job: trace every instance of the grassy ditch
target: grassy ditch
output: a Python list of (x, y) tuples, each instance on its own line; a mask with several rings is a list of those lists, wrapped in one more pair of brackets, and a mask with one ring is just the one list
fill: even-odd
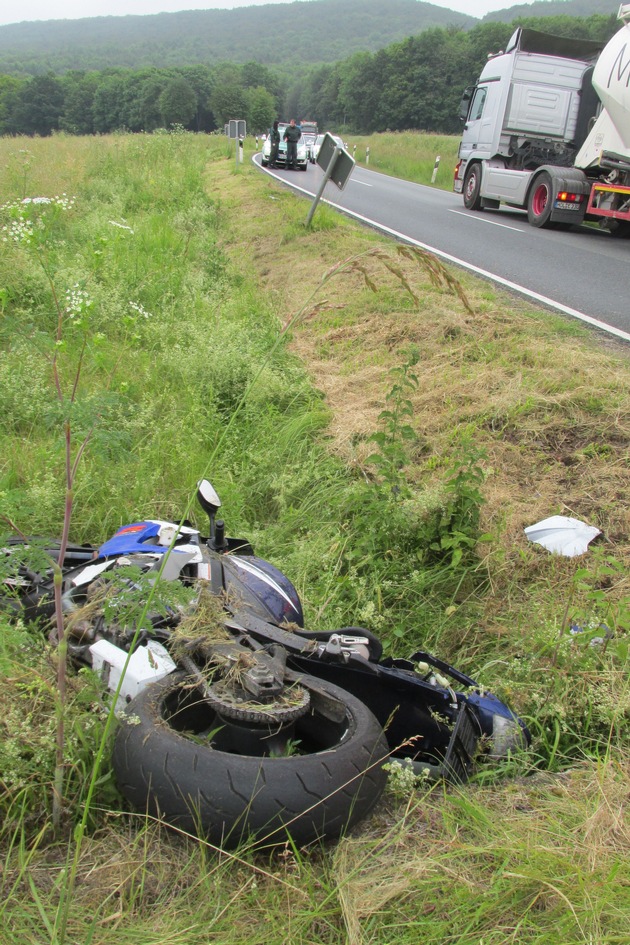
[[(198, 515), (188, 507), (196, 480), (208, 474), (222, 497), (229, 534), (244, 536), (291, 576), (303, 597), (309, 625), (328, 628), (361, 623), (381, 636), (388, 651), (402, 656), (422, 646), (453, 662), (508, 700), (527, 720), (535, 737), (531, 752), (458, 791), (396, 781), (373, 817), (343, 842), (309, 851), (288, 848), (266, 860), (246, 848), (227, 855), (126, 812), (103, 765), (79, 845), (75, 838), (105, 717), (98, 684), (84, 673), (68, 677), (62, 830), (51, 833), (51, 784), (55, 771), (56, 655), (37, 630), (0, 618), (3, 738), (0, 748), (0, 878), (4, 942), (12, 943), (252, 942), (375, 943), (620, 943), (625, 941), (628, 851), (628, 717), (630, 376), (627, 348), (359, 228), (323, 205), (306, 231), (307, 205), (247, 164), (236, 171), (233, 152), (221, 138), (156, 135), (0, 142), (4, 238), (0, 245), (0, 496), (3, 531), (59, 536), (72, 492), (71, 540), (99, 542), (125, 521)], [(599, 526), (604, 537), (579, 559), (558, 558), (527, 542), (522, 528), (557, 512)], [(76, 464), (68, 491), (67, 456)]]

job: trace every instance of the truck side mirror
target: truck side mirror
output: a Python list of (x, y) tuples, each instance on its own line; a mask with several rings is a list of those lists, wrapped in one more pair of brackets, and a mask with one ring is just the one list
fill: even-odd
[(459, 119), (463, 122), (465, 122), (468, 116), (469, 109), (472, 96), (475, 90), (474, 86), (468, 87), (464, 90), (460, 104), (459, 113)]

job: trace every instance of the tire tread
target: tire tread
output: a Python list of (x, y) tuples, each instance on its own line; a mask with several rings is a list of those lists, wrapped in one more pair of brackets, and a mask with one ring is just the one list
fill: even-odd
[(229, 846), (252, 834), (265, 842), (282, 843), (290, 836), (297, 844), (309, 843), (321, 837), (335, 837), (370, 812), (385, 787), (386, 776), (379, 763), (389, 756), (383, 729), (367, 707), (355, 697), (335, 685), (317, 679), (317, 687), (324, 687), (345, 704), (348, 727), (345, 735), (332, 750), (276, 758), (234, 755), (199, 744), (169, 726), (162, 711), (166, 698), (183, 685), (184, 675), (178, 672), (146, 688), (129, 706), (129, 714), (139, 718), (140, 724), (122, 724), (116, 735), (112, 762), (122, 795), (137, 809), (160, 813), (166, 821), (189, 831), (200, 831), (212, 842)]

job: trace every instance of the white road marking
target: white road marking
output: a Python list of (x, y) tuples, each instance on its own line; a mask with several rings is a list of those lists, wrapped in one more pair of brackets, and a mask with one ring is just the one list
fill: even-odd
[(484, 217), (474, 216), (467, 212), (451, 209), (448, 212), (457, 214), (473, 220), (476, 222), (488, 224), (509, 229), (515, 232), (524, 233), (523, 229), (513, 226), (501, 223)]

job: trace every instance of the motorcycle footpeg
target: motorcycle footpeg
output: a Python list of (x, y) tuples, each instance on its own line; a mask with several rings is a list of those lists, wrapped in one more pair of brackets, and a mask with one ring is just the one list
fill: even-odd
[(366, 637), (362, 637), (332, 633), (328, 641), (317, 648), (317, 656), (324, 661), (342, 661), (347, 662), (352, 656), (359, 656), (365, 660), (369, 660), (370, 654), (370, 640)]

